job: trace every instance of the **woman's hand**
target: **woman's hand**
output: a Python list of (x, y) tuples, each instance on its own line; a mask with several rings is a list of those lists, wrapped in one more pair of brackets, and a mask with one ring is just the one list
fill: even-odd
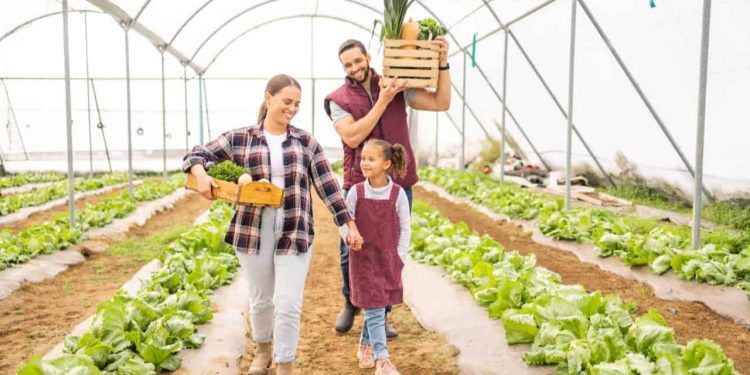
[(213, 187), (218, 187), (218, 184), (214, 181), (212, 177), (208, 176), (202, 164), (197, 164), (191, 167), (190, 172), (195, 176), (197, 180), (198, 190), (201, 195), (205, 198), (211, 200), (213, 199), (212, 190)]
[(353, 221), (347, 223), (349, 229), (346, 241), (347, 245), (349, 246), (351, 250), (357, 251), (361, 250), (364, 241), (359, 232), (356, 226)]

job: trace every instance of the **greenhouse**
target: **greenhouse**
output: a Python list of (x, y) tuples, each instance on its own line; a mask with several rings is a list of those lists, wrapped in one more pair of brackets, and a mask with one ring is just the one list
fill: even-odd
[(747, 0), (464, 0), (7, 0), (0, 3), (0, 244), (0, 373), (5, 374), (554, 374), (750, 374), (750, 126), (750, 32)]

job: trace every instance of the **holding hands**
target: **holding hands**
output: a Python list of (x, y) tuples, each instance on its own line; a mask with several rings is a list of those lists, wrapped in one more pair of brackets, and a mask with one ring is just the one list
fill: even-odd
[(358, 231), (353, 221), (349, 221), (351, 222), (347, 223), (349, 231), (346, 237), (346, 243), (350, 248), (352, 250), (357, 251), (361, 250), (364, 241), (362, 237)]

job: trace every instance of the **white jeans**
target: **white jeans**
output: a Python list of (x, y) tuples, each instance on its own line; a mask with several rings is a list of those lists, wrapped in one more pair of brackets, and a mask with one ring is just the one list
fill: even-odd
[(277, 363), (287, 363), (295, 360), (300, 333), (300, 318), (302, 309), (304, 285), (312, 254), (312, 248), (300, 255), (276, 255), (274, 230), (276, 226), (276, 210), (264, 209), (261, 226), (261, 234), (259, 255), (237, 254), (239, 261), (248, 281), (251, 325), (253, 341), (257, 343), (274, 343), (274, 357)]

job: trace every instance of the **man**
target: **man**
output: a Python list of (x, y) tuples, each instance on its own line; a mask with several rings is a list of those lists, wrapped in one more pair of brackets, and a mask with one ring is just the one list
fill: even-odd
[[(346, 74), (345, 83), (326, 97), (324, 104), (326, 111), (333, 121), (335, 129), (341, 138), (344, 150), (344, 190), (346, 194), (351, 186), (365, 180), (360, 169), (360, 157), (364, 142), (371, 138), (383, 139), (393, 144), (397, 142), (406, 148), (409, 158), (409, 163), (406, 177), (393, 179), (405, 189), (411, 208), (412, 196), (412, 187), (418, 180), (414, 154), (410, 143), (406, 109), (407, 105), (416, 110), (444, 111), (449, 109), (451, 88), (448, 60), (448, 42), (442, 37), (438, 37), (434, 42), (434, 49), (440, 52), (438, 88), (434, 91), (423, 89), (406, 89), (403, 81), (395, 80), (388, 86), (380, 88), (380, 76), (370, 66), (371, 57), (362, 43), (356, 40), (347, 40), (338, 48), (339, 60)], [(343, 240), (340, 244), (341, 268), (343, 283), (342, 293), (346, 299), (344, 307), (338, 316), (335, 325), (336, 331), (344, 333), (351, 329), (355, 317), (361, 310), (352, 305), (349, 298), (348, 249)], [(386, 333), (388, 338), (394, 338), (399, 334), (386, 322)]]

